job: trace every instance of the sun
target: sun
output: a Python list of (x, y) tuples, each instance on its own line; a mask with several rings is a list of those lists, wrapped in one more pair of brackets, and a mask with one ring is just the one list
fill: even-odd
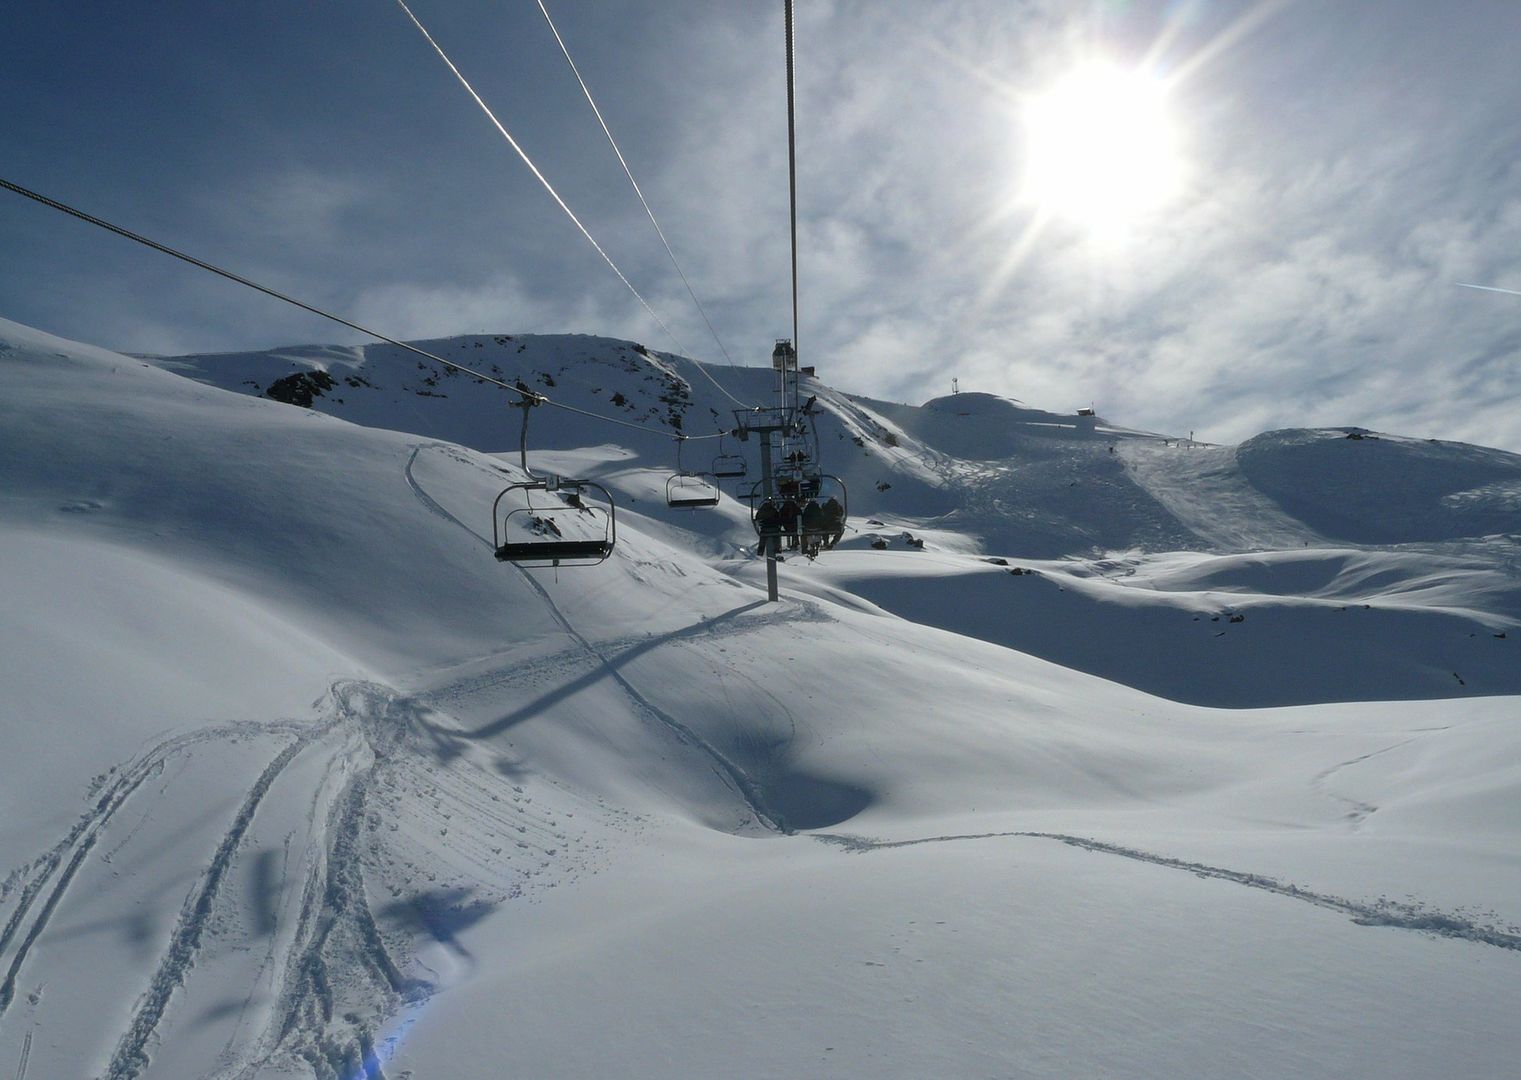
[(1075, 69), (1044, 92), (1025, 101), (1023, 111), (1025, 166), (1021, 199), (1045, 212), (1083, 227), (1094, 235), (1108, 237), (1123, 235), (1170, 202), (1181, 192), (1184, 168), (1179, 142), (1167, 105), (1166, 86), (1156, 77), (1097, 61)]

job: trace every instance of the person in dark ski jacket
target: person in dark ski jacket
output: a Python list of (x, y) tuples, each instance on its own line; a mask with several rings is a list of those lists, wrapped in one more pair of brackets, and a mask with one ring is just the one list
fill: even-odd
[(773, 546), (773, 538), (778, 538), (782, 530), (781, 518), (777, 506), (769, 501), (764, 503), (757, 509), (755, 517), (755, 524), (761, 539), (761, 546), (763, 551), (769, 551)]
[(798, 545), (798, 528), (801, 509), (796, 500), (789, 498), (780, 506), (779, 515), (782, 529), (787, 535), (787, 545), (789, 549), (796, 549)]
[(822, 529), (824, 533), (823, 546), (827, 549), (836, 545), (843, 537), (846, 516), (844, 506), (832, 495), (821, 507)]
[(825, 537), (823, 509), (816, 500), (810, 499), (803, 508), (801, 515), (802, 542), (804, 554), (811, 558), (816, 556)]

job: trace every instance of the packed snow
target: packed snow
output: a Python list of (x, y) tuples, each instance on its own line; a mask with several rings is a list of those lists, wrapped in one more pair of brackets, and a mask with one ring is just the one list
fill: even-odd
[[(57, 1077), (867, 1076), (871, 1077), (1507, 1076), (1521, 1052), (1512, 1015), (1521, 977), (1521, 455), (1348, 428), (1275, 432), (1219, 448), (971, 392), (912, 406), (859, 398), (811, 378), (823, 465), (849, 488), (850, 528), (837, 550), (781, 564), (782, 600), (768, 605), (742, 480), (710, 511), (664, 506), (678, 440), (734, 427), (733, 407), (707, 376), (747, 403), (770, 400), (770, 369), (709, 367), (605, 337), (489, 335), (420, 343), (460, 363), (644, 431), (549, 407), (513, 409), (513, 395), (390, 346), (302, 347), (235, 356), (127, 357), (0, 321), (0, 734), (0, 1076)], [(601, 566), (528, 570), (493, 560), (491, 501), (521, 474), (519, 425), (527, 411), (529, 467), (604, 483), (617, 503), (617, 549)], [(682, 443), (687, 469), (755, 449), (731, 437)]]

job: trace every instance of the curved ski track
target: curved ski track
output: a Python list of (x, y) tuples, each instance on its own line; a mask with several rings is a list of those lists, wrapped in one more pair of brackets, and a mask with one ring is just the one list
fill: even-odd
[(1357, 924), (1414, 930), (1509, 950), (1521, 951), (1521, 928), (1490, 926), (1458, 915), (1436, 911), (1418, 903), (1403, 903), (1382, 898), (1372, 902), (1361, 902), (1296, 886), (1265, 876), (1162, 855), (1087, 837), (1040, 831), (1004, 831), (975, 834), (956, 834), (904, 840), (880, 840), (847, 834), (812, 833), (817, 840), (843, 847), (847, 852), (858, 853), (925, 844), (1008, 838), (1051, 840), (1093, 852), (1117, 856), (1165, 868), (1189, 872), (1197, 877), (1217, 879), (1301, 901), (1348, 915)]
[[(401, 1004), (426, 997), (435, 987), (404, 977), (369, 906), (364, 877), (367, 826), (373, 830), (378, 822), (368, 803), (376, 774), (423, 763), (427, 753), (406, 701), (389, 688), (361, 681), (335, 682), (316, 721), (243, 722), (209, 727), (165, 739), (107, 774), (85, 815), (52, 848), (10, 877), (6, 893), (19, 893), (0, 937), (0, 959), (10, 953), (0, 993), (0, 1017), (11, 1003), (32, 949), (67, 899), (68, 889), (122, 806), (175, 755), (214, 741), (273, 735), (292, 736), (255, 777), (182, 905), (156, 967), (102, 1073), (101, 1080), (132, 1080), (151, 1068), (153, 1044), (180, 988), (186, 984), (205, 943), (216, 935), (214, 916), (237, 900), (221, 900), (237, 858), (272, 787), (300, 755), (326, 741), (334, 741), (313, 795), (314, 825), (305, 843), (307, 871), (289, 947), (258, 962), (261, 974), (277, 963), (274, 1006), (262, 1033), (240, 1039), (248, 1008), (245, 1003), (215, 1076), (251, 1077), (267, 1066), (301, 1061), (317, 1075), (378, 1080), (383, 1074), (373, 1035)], [(512, 804), (507, 817), (485, 808), (466, 807), (493, 836), (522, 835), (544, 818)], [(552, 854), (569, 840), (549, 819), (542, 841), (530, 833), (515, 846)], [(31, 1031), (23, 1041), (24, 1062), (32, 1055)], [(482, 788), (478, 800), (496, 802), (501, 797)]]
[(169, 947), (146, 993), (140, 1001), (128, 1030), (119, 1043), (105, 1074), (108, 1080), (128, 1080), (139, 1075), (149, 1063), (145, 1048), (160, 1020), (175, 989), (182, 984), (197, 952), (220, 885), (261, 801), (280, 772), (323, 729), (319, 728), (311, 734), (302, 736), (280, 751), (261, 773), (245, 798), (231, 826), (220, 842), (210, 864), (186, 901), (171, 937)]
[[(569, 637), (605, 671), (640, 713), (667, 729), (682, 743), (700, 750), (712, 760), (718, 773), (743, 801), (753, 818), (766, 829), (786, 835), (792, 831), (777, 813), (768, 806), (763, 791), (743, 769), (691, 728), (656, 706), (637, 689), (600, 650), (570, 624), (545, 588), (524, 567), (514, 567), (545, 604), (551, 615)], [(428, 443), (414, 447), (404, 470), (407, 484), (421, 503), (433, 513), (458, 526), (490, 548), (488, 542), (424, 491), (413, 476), (412, 467), (421, 450), (433, 448), (451, 450), (446, 444)], [(450, 453), (452, 460), (471, 463), (458, 455)]]
[[(16, 983), (31, 947), (46, 928), (74, 878), (114, 815), (143, 782), (160, 771), (168, 758), (204, 742), (275, 732), (300, 731), (302, 726), (289, 721), (265, 725), (243, 722), (200, 729), (166, 739), (140, 754), (136, 759), (113, 770), (115, 777), (66, 836), (26, 868), (26, 881), (16, 906), (0, 935), (0, 958), (26, 925), (0, 986), (0, 1018), (13, 1001)], [(26, 921), (32, 907), (45, 890), (48, 896), (28, 926)]]

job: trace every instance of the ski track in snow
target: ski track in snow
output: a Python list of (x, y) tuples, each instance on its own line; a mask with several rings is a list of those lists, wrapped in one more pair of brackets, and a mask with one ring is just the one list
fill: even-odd
[[(306, 1060), (315, 1070), (321, 1063), (338, 1076), (381, 1077), (371, 1030), (350, 1010), (343, 1013), (348, 1041), (329, 1031), (336, 1013), (335, 996), (357, 974), (365, 996), (371, 997), (374, 1020), (384, 1016), (399, 1000), (405, 983), (381, 936), (367, 898), (361, 863), (361, 827), (372, 780), (397, 740), (373, 720), (376, 711), (383, 713), (394, 695), (373, 684), (350, 682), (334, 687), (335, 706), (344, 719), (358, 722), (370, 757), (345, 782), (330, 811), (325, 828), (325, 858), (314, 861), (303, 891), (296, 941), (288, 960), (277, 1004), (278, 1032), (260, 1059), (250, 1063), (239, 1075), (250, 1075), (280, 1049)], [(349, 970), (334, 972), (340, 962)]]
[[(1330, 766), (1312, 778), (1311, 785), (1326, 795), (1348, 807), (1347, 819), (1355, 830), (1370, 816), (1378, 810), (1378, 806), (1340, 794), (1330, 788), (1329, 782), (1338, 772), (1416, 742), (1422, 735), (1412, 737)], [(1448, 730), (1444, 727), (1433, 730)]]
[(492, 546), (490, 541), (453, 514), (427, 494), (415, 478), (413, 468), (419, 454), (423, 449), (440, 449), (454, 461), (478, 468), (485, 468), (480, 463), (472, 460), (460, 453), (456, 447), (441, 443), (425, 443), (414, 446), (404, 468), (404, 475), (408, 486), (423, 506), (440, 518), (455, 525), (472, 536), (489, 550)]
[(167, 759), (200, 743), (296, 729), (300, 726), (282, 722), (267, 725), (243, 722), (200, 729), (175, 736), (155, 745), (118, 770), (116, 777), (63, 839), (33, 863), (30, 878), (0, 936), (0, 958), (15, 939), (37, 899), (57, 874), (57, 879), (38, 913), (21, 937), (0, 987), (0, 1018), (13, 1001), (16, 983), (32, 946), (47, 927), (74, 878), (115, 814), (142, 783), (161, 769)]
[[(515, 567), (530, 587), (537, 593), (554, 619), (583, 652), (597, 663), (615, 683), (640, 713), (672, 732), (680, 742), (698, 749), (712, 759), (717, 771), (741, 798), (756, 821), (769, 830), (784, 834), (792, 832), (779, 815), (768, 806), (763, 791), (744, 770), (696, 732), (649, 701), (595, 645), (571, 625), (546, 590), (525, 567)], [(413, 476), (412, 467), (420, 451), (429, 448), (450, 449), (442, 443), (415, 446), (404, 470), (408, 485), (425, 507), (468, 532), (490, 547), (487, 542), (425, 492)], [(692, 630), (701, 633), (707, 623)]]
[[(15, 945), (0, 993), (0, 1016), (11, 1003), (32, 947), (51, 923), (75, 877), (122, 806), (173, 757), (204, 743), (256, 736), (294, 736), (259, 773), (186, 898), (156, 970), (132, 1009), (131, 1018), (102, 1075), (102, 1080), (132, 1080), (151, 1068), (151, 1047), (177, 993), (192, 973), (233, 865), (272, 786), (299, 755), (338, 733), (346, 738), (329, 754), (320, 788), (347, 772), (308, 842), (314, 850), (303, 889), (295, 934), (284, 959), (271, 1022), (262, 1034), (241, 1042), (235, 1030), (215, 1076), (247, 1078), (272, 1064), (301, 1061), (319, 1075), (380, 1079), (383, 1074), (373, 1035), (398, 1006), (425, 998), (435, 988), (404, 977), (388, 949), (369, 904), (364, 879), (364, 828), (372, 783), (377, 772), (411, 762), (419, 751), (405, 745), (408, 717), (398, 710), (404, 700), (386, 686), (342, 680), (331, 687), (326, 716), (314, 721), (241, 722), (200, 729), (163, 740), (112, 771), (116, 774), (66, 836), (25, 869), (16, 906), (0, 935), (0, 956)], [(489, 827), (523, 834), (533, 822), (518, 827), (504, 818)], [(549, 830), (543, 847), (551, 853), (567, 839)], [(24, 1076), (31, 1048), (31, 1031), (26, 1032), (19, 1076)], [(259, 963), (261, 972), (278, 962), (272, 954)], [(246, 1002), (237, 1026), (245, 1024)]]
[(689, 727), (651, 703), (591, 642), (574, 628), (555, 605), (547, 590), (524, 568), (518, 567), (520, 573), (541, 598), (554, 618), (569, 636), (592, 657), (624, 693), (640, 713), (652, 719), (672, 732), (681, 743), (695, 747), (710, 757), (721, 774), (742, 799), (756, 821), (769, 830), (784, 834), (792, 832), (780, 816), (768, 806), (763, 791), (745, 772), (718, 749)]
[(267, 765), (256, 780), (181, 911), (167, 951), (105, 1073), (106, 1080), (133, 1080), (148, 1066), (146, 1044), (153, 1035), (174, 991), (182, 984), (196, 956), (221, 883), (265, 794), (290, 761), (327, 727), (321, 726), (291, 742)]
[(1007, 838), (1051, 840), (1096, 853), (1113, 855), (1170, 869), (1186, 871), (1198, 877), (1216, 879), (1294, 899), (1348, 915), (1356, 924), (1413, 930), (1521, 952), (1521, 928), (1510, 926), (1503, 928), (1482, 924), (1458, 915), (1434, 911), (1418, 903), (1403, 903), (1382, 898), (1372, 902), (1360, 902), (1303, 888), (1261, 875), (1175, 858), (1081, 836), (1037, 831), (1003, 831), (975, 834), (957, 834), (891, 841), (845, 834), (809, 833), (818, 840), (858, 853), (925, 844)]
[[(455, 847), (445, 827), (429, 845), (429, 853), (467, 863), (473, 881), (486, 882), (507, 872), (522, 873), (502, 852), (509, 846), (521, 855), (548, 860), (574, 841), (551, 816), (525, 808), (534, 801), (504, 779), (430, 763), (439, 747), (428, 743), (418, 701), (380, 684), (351, 680), (334, 684), (331, 694), (335, 728), (349, 738), (330, 758), (317, 795), (320, 827), (313, 830), (291, 943), (280, 961), (267, 1026), (240, 1049), (231, 1043), (215, 1076), (224, 1080), (250, 1080), (270, 1067), (306, 1066), (315, 1076), (380, 1080), (389, 1051), (409, 1022), (404, 1016), (443, 987), (405, 973), (371, 905), (367, 871), (405, 861), (404, 852), (380, 838), (446, 804), (442, 822), (457, 814), (480, 835)], [(335, 789), (321, 813), (321, 790)], [(514, 886), (500, 897), (518, 896), (521, 886)], [(432, 882), (439, 862), (424, 874)], [(393, 1033), (377, 1042), (383, 1028)]]

